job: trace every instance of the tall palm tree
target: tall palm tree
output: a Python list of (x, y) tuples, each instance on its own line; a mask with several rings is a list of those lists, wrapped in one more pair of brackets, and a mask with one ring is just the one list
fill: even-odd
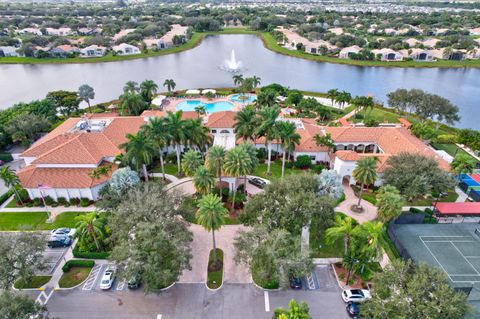
[(266, 107), (259, 111), (260, 119), (260, 124), (256, 131), (256, 135), (265, 136), (265, 143), (268, 149), (268, 155), (267, 174), (270, 175), (271, 159), (271, 154), (272, 142), (278, 134), (276, 128), (275, 123), (277, 118), (280, 113), (280, 108), (275, 106), (276, 107)]
[(252, 174), (257, 166), (259, 162), (259, 160), (257, 156), (257, 150), (255, 146), (251, 144), (244, 142), (238, 146), (245, 150), (249, 157), (251, 162), (250, 166), (247, 171), (246, 169), (245, 171), (244, 178), (244, 190), (245, 194), (247, 193), (246, 189), (247, 185), (247, 174)]
[(300, 143), (301, 136), (297, 133), (295, 124), (291, 122), (280, 121), (276, 123), (278, 133), (282, 147), (283, 151), (282, 162), (282, 172), (281, 176), (284, 176), (285, 167), (286, 153), (289, 152), (294, 152), (296, 145), (299, 145)]
[(204, 106), (203, 105), (200, 105), (196, 106), (194, 110), (197, 114), (197, 118), (201, 118), (199, 117), (206, 114), (206, 110)]
[(131, 165), (138, 171), (142, 170), (146, 181), (148, 181), (147, 165), (151, 163), (153, 155), (155, 151), (156, 146), (154, 141), (146, 137), (143, 132), (139, 132), (136, 136), (129, 133), (126, 136), (128, 141), (120, 145), (120, 149), (125, 149), (124, 160)]
[(201, 166), (196, 169), (192, 179), (194, 186), (198, 193), (205, 195), (209, 193), (215, 186), (215, 178), (213, 174), (206, 168), (203, 166)]
[(234, 75), (233, 77), (233, 81), (235, 86), (240, 86), (243, 82), (244, 80), (243, 75), (239, 74), (238, 75)]
[(138, 83), (134, 81), (128, 81), (125, 85), (122, 92), (132, 94), (138, 93), (139, 90)]
[(203, 152), (205, 148), (211, 143), (210, 129), (203, 124), (201, 119), (190, 119), (186, 121), (186, 126), (185, 128), (186, 132), (186, 136), (188, 144), (193, 147), (197, 147), (201, 152), (203, 157)]
[(353, 171), (353, 176), (356, 181), (361, 183), (361, 185), (357, 207), (360, 208), (361, 206), (361, 201), (365, 185), (370, 185), (374, 183), (377, 177), (376, 173), (378, 157), (364, 157), (357, 161), (356, 167)]
[(339, 93), (338, 89), (330, 89), (332, 90), (328, 90), (327, 95), (327, 99), (328, 97), (331, 101), (333, 107), (333, 103), (336, 101), (336, 97), (337, 98)]
[(144, 130), (147, 137), (154, 141), (158, 149), (163, 179), (166, 180), (165, 174), (164, 159), (163, 151), (164, 147), (168, 144), (169, 138), (168, 132), (166, 127), (165, 122), (162, 118), (154, 117), (149, 119), (149, 123), (145, 125), (141, 128)]
[(196, 218), (198, 223), (208, 231), (212, 233), (213, 251), (214, 263), (214, 267), (218, 266), (217, 265), (216, 242), (215, 237), (215, 231), (219, 230), (225, 223), (225, 221), (228, 215), (228, 210), (226, 209), (221, 201), (220, 197), (214, 194), (208, 194), (201, 197), (198, 202), (198, 209), (196, 213)]
[(247, 149), (238, 146), (231, 149), (226, 153), (225, 160), (223, 167), (225, 174), (229, 175), (235, 178), (235, 182), (233, 194), (233, 200), (231, 209), (234, 210), (237, 189), (236, 184), (236, 179), (241, 176), (248, 174), (248, 173), (252, 166), (252, 159), (250, 155), (246, 150)]
[(77, 234), (81, 239), (86, 239), (91, 236), (96, 246), (98, 252), (101, 250), (99, 239), (103, 238), (105, 234), (106, 219), (100, 217), (96, 212), (92, 212), (84, 215), (79, 215), (75, 217)]
[(135, 115), (137, 116), (141, 114), (146, 108), (146, 104), (145, 102), (139, 94), (127, 92), (120, 96), (120, 109), (122, 110), (122, 114), (124, 114), (126, 109), (130, 115)]
[(177, 157), (177, 166), (178, 170), (177, 173), (180, 177), (181, 173), (181, 163), (180, 158), (181, 150), (180, 148), (182, 143), (186, 143), (187, 139), (187, 134), (185, 130), (188, 121), (182, 119), (182, 111), (178, 111), (175, 113), (171, 112), (167, 112), (167, 116), (165, 118), (165, 124), (167, 128), (167, 133), (169, 137), (169, 143), (173, 145), (175, 149)]
[(176, 85), (176, 84), (173, 79), (166, 79), (163, 84), (164, 87), (167, 87), (168, 92), (170, 92), (175, 89)]
[(256, 76), (255, 74), (251, 79), (252, 79), (252, 83), (254, 88), (257, 88), (261, 83), (261, 78)]
[(345, 91), (342, 91), (337, 95), (336, 100), (341, 106), (341, 108), (343, 108), (345, 104), (350, 102), (352, 98), (350, 93)]
[(202, 165), (202, 159), (200, 155), (197, 151), (192, 150), (188, 150), (184, 155), (182, 159), (182, 164), (181, 162), (182, 169), (186, 176), (193, 176), (193, 175), (198, 168)]
[(140, 85), (140, 94), (145, 102), (149, 105), (150, 105), (153, 99), (153, 98), (156, 94), (158, 89), (158, 85), (152, 80), (144, 80)]
[(7, 188), (12, 188), (14, 192), (16, 197), (22, 204), (23, 206), (23, 201), (18, 193), (17, 188), (18, 187), (20, 182), (18, 177), (11, 168), (7, 166), (3, 166), (0, 170), (0, 179), (2, 179), (4, 183)]
[(258, 108), (269, 107), (273, 107), (276, 103), (277, 94), (275, 91), (271, 90), (267, 90), (265, 91), (261, 91), (257, 96), (256, 104)]
[(327, 229), (325, 234), (326, 236), (326, 240), (328, 244), (333, 244), (333, 242), (339, 238), (343, 238), (344, 242), (344, 254), (346, 255), (349, 247), (351, 238), (354, 233), (356, 227), (356, 223), (354, 219), (348, 216), (343, 217), (337, 214), (335, 218), (334, 226)]
[(258, 120), (255, 109), (251, 107), (246, 107), (241, 110), (235, 114), (234, 119), (235, 120), (234, 127), (235, 134), (237, 139), (242, 138), (245, 142), (249, 139), (255, 142), (255, 132), (258, 126)]
[(224, 163), (225, 157), (225, 150), (222, 146), (216, 145), (214, 145), (208, 150), (206, 158), (206, 165), (209, 170), (219, 179), (220, 189), (222, 189), (222, 168)]

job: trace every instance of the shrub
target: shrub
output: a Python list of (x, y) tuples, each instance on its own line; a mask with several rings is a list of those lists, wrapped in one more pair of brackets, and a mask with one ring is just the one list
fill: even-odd
[(364, 122), (365, 126), (370, 127), (376, 127), (380, 125), (379, 121), (374, 118), (367, 118)]
[(106, 259), (110, 256), (110, 252), (81, 252), (75, 247), (72, 252), (73, 252), (73, 256), (76, 258), (91, 259)]
[(57, 207), (60, 205), (56, 202), (53, 202), (51, 205), (51, 207)]
[(266, 152), (265, 148), (259, 148), (261, 149), (257, 149), (257, 158), (261, 161), (265, 161), (267, 156), (267, 152)]
[(439, 135), (435, 140), (435, 142), (442, 144), (451, 144), (456, 143), (458, 139), (456, 135), (448, 134), (442, 134), (444, 135)]
[(309, 168), (313, 165), (312, 164), (310, 157), (307, 155), (301, 155), (296, 158), (295, 164), (294, 164), (296, 168), (303, 169)]
[(44, 199), (45, 204), (47, 205), (51, 205), (55, 202), (54, 201), (50, 196), (45, 196)]
[(0, 160), (5, 162), (9, 162), (13, 161), (13, 158), (11, 154), (9, 153), (1, 153), (0, 156)]
[(26, 206), (29, 207), (33, 207), (33, 201), (32, 201), (25, 203)]
[(425, 212), (420, 209), (413, 207), (412, 206), (409, 210), (410, 212), (416, 214), (420, 213), (424, 213)]
[(324, 168), (324, 166), (322, 165), (314, 165), (312, 168), (312, 169), (316, 174), (320, 174)]
[(285, 164), (285, 168), (288, 169), (290, 169), (294, 167), (294, 162), (286, 162)]
[(167, 163), (171, 163), (175, 164), (177, 163), (177, 159), (176, 154), (175, 152), (171, 152), (167, 154), (165, 159)]
[(19, 200), (24, 201), (28, 201), (30, 198), (28, 192), (28, 191), (23, 188), (19, 188), (17, 192), (18, 193), (18, 197), (16, 197), (17, 201)]
[(95, 265), (95, 261), (91, 260), (85, 260), (73, 259), (68, 261), (67, 261), (63, 267), (62, 266), (62, 271), (65, 272), (69, 271), (72, 267), (92, 267)]
[(59, 205), (63, 205), (63, 206), (67, 204), (67, 202), (66, 198), (62, 197), (58, 197), (57, 201)]
[(70, 205), (74, 205), (75, 206), (79, 204), (80, 200), (77, 198), (70, 198), (69, 203), (70, 201)]
[(42, 200), (39, 198), (35, 198), (33, 201), (33, 206), (44, 206)]
[(90, 199), (86, 198), (81, 198), (80, 201), (80, 206), (82, 207), (86, 207), (90, 205), (91, 203)]
[(4, 203), (8, 198), (14, 194), (13, 188), (12, 188), (7, 191), (7, 192), (0, 196), (0, 205)]

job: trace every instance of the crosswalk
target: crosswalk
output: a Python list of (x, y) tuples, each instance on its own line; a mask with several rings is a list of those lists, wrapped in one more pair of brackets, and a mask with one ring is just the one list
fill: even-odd
[(37, 303), (43, 306), (44, 304), (45, 306), (52, 295), (54, 291), (54, 289), (52, 288), (48, 288), (44, 290), (38, 295), (38, 296), (36, 300)]
[(82, 288), (82, 290), (92, 290), (95, 288), (95, 284), (102, 268), (102, 265), (95, 265), (92, 269), (89, 275)]

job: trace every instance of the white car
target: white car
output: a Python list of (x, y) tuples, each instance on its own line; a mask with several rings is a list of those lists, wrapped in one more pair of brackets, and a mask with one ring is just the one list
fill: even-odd
[(115, 280), (115, 270), (108, 267), (102, 277), (100, 284), (100, 289), (105, 290), (107, 290), (111, 288)]
[(76, 232), (76, 229), (66, 228), (57, 228), (59, 229), (54, 229), (50, 232), (51, 236), (67, 236), (71, 238), (73, 238)]
[(371, 294), (369, 290), (363, 289), (347, 289), (342, 291), (342, 298), (346, 303), (351, 302), (363, 302), (371, 298)]

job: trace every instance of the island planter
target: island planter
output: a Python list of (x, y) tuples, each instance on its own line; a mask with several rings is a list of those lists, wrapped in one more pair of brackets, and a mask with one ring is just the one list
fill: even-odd
[(216, 267), (213, 263), (213, 253), (214, 249), (210, 250), (208, 263), (207, 268), (207, 277), (206, 286), (208, 290), (215, 291), (219, 289), (223, 286), (224, 269), (224, 265), (223, 260), (224, 255), (222, 250), (217, 248), (216, 250), (217, 258), (217, 263)]

